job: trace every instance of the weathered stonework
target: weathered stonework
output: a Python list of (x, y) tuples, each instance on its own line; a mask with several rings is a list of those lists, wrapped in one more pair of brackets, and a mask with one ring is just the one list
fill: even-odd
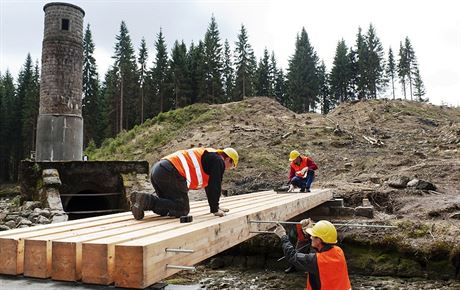
[(42, 47), (42, 65), (40, 91), (40, 105), (37, 125), (36, 160), (41, 161), (81, 160), (83, 148), (82, 90), (83, 42), (83, 23), (84, 11), (75, 5), (64, 3), (49, 3), (44, 6), (45, 17), (43, 46)]

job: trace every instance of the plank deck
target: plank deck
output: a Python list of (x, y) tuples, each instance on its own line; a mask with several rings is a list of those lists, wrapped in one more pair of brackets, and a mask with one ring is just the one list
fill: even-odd
[[(256, 235), (250, 231), (264, 231), (275, 225), (250, 223), (249, 220), (287, 220), (312, 208), (332, 198), (332, 190), (322, 189), (308, 193), (288, 193), (279, 194), (273, 191), (265, 191), (236, 196), (221, 198), (221, 206), (231, 209), (227, 215), (219, 218), (210, 213), (207, 201), (190, 202), (193, 223), (180, 223), (178, 219), (159, 216), (148, 211), (143, 220), (138, 221), (128, 212), (22, 229), (11, 230), (0, 233), (0, 274), (22, 275), (40, 278), (50, 278), (54, 280), (73, 281), (81, 280), (85, 283), (106, 285), (114, 283), (117, 287), (143, 289), (179, 271), (166, 265), (191, 266), (250, 238)], [(190, 253), (181, 253), (167, 252), (165, 248), (177, 248), (194, 250)]]

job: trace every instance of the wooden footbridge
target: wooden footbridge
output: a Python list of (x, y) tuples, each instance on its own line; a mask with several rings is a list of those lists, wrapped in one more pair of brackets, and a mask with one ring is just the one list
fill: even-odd
[(305, 193), (280, 193), (268, 191), (222, 198), (220, 205), (231, 210), (227, 215), (219, 218), (209, 213), (209, 207), (207, 201), (192, 202), (190, 215), (194, 216), (192, 223), (180, 223), (178, 218), (161, 217), (150, 212), (140, 221), (135, 220), (130, 212), (83, 219), (66, 222), (0, 232), (0, 274), (6, 274), (66, 281), (81, 281), (85, 283), (108, 285), (114, 283), (117, 287), (134, 288), (145, 288), (181, 270), (200, 262), (248, 239), (255, 235), (254, 231), (265, 231), (274, 225), (249, 222), (253, 220), (287, 220), (312, 208), (332, 198), (332, 191), (325, 189)]

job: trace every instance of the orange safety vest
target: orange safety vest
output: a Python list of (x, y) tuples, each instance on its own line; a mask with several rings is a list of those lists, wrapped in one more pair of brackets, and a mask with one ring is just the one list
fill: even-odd
[(198, 189), (206, 187), (208, 184), (209, 176), (204, 172), (201, 160), (202, 156), (205, 152), (216, 152), (217, 150), (210, 148), (194, 148), (192, 149), (184, 150), (180, 150), (167, 156), (163, 158), (168, 160), (172, 163), (182, 177), (183, 176), (186, 180), (188, 189)]
[[(351, 285), (349, 279), (347, 267), (344, 254), (341, 248), (337, 246), (333, 246), (331, 249), (324, 252), (320, 252), (316, 253), (321, 289), (326, 290), (347, 290), (351, 289)], [(307, 275), (307, 289), (310, 290), (312, 289)]]
[(303, 175), (301, 174), (296, 173), (301, 170), (306, 167), (307, 167), (307, 157), (301, 156), (301, 161), (299, 165), (295, 164), (293, 160), (291, 163), (291, 166), (295, 171), (296, 176), (303, 177)]

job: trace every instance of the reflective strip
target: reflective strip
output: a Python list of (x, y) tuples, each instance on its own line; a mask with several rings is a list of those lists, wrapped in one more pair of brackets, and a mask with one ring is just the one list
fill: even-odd
[(189, 167), (187, 162), (184, 156), (181, 152), (177, 152), (179, 153), (177, 155), (184, 169), (186, 176), (187, 187), (189, 188), (191, 181), (191, 179)]
[(197, 188), (201, 188), (203, 183), (203, 178), (201, 172), (200, 166), (196, 155), (193, 149), (192, 149), (187, 150), (187, 151), (194, 165), (198, 183)]

